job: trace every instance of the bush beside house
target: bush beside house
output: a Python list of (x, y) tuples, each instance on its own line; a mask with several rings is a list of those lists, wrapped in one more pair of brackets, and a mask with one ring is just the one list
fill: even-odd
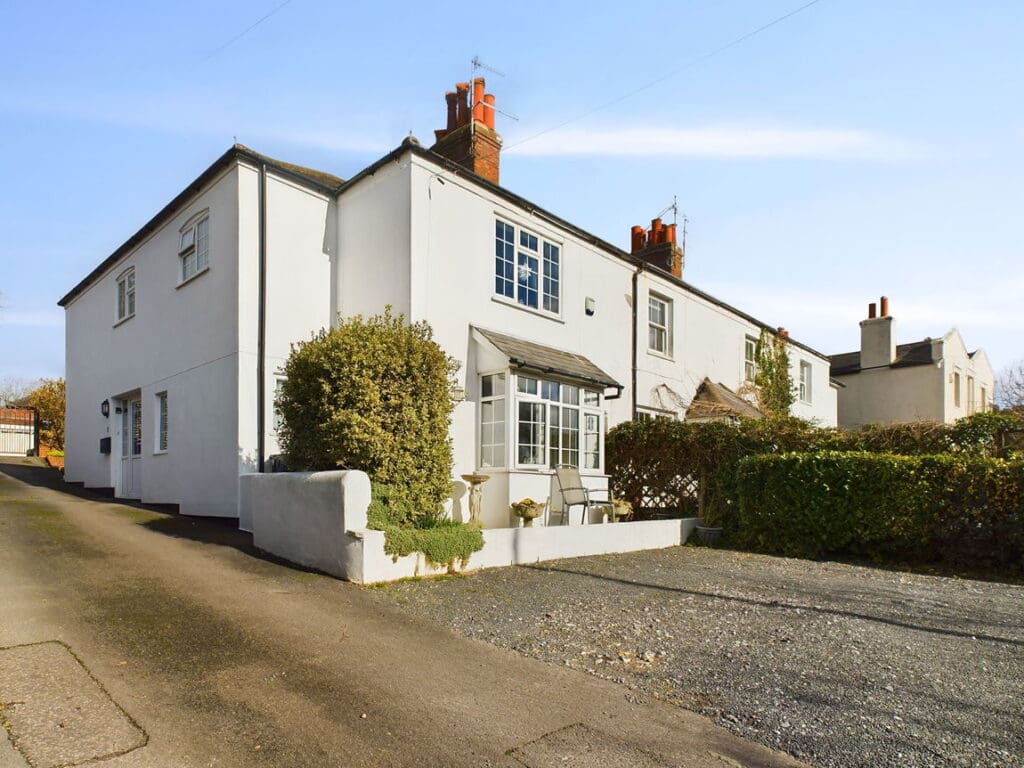
[(397, 557), (419, 550), (434, 564), (450, 566), (483, 546), (481, 532), (443, 519), (442, 502), (450, 496), (452, 452), (449, 436), (452, 378), (459, 365), (438, 346), (427, 323), (407, 324), (403, 315), (392, 315), (390, 306), (382, 316), (350, 318), (335, 328), (322, 330), (307, 341), (295, 345), (283, 369), (284, 379), (274, 402), (282, 419), (277, 435), (288, 466), (295, 470), (312, 471), (348, 468), (365, 471), (374, 483), (368, 525), (386, 533), (386, 550)]

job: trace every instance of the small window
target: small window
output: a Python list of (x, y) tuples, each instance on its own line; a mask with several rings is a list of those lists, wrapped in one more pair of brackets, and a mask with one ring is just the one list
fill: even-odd
[(744, 342), (744, 379), (749, 382), (753, 382), (757, 372), (756, 357), (757, 339), (747, 335)]
[(180, 283), (185, 282), (208, 268), (209, 260), (209, 217), (205, 216), (200, 219), (187, 225), (181, 232), (179, 241)]
[(958, 408), (961, 407), (961, 374), (958, 372), (954, 372), (953, 377), (953, 390), (954, 406)]
[(668, 356), (671, 356), (671, 327), (672, 303), (670, 299), (653, 294), (649, 294), (649, 350)]
[(972, 415), (975, 411), (975, 381), (973, 376), (967, 375), (967, 391), (968, 413)]
[(805, 403), (812, 403), (812, 368), (809, 362), (804, 361), (800, 361), (799, 378), (799, 400)]
[(988, 407), (987, 400), (987, 392), (986, 387), (982, 386), (980, 389), (980, 412), (987, 412)]
[(168, 450), (168, 395), (166, 391), (156, 394), (157, 425), (156, 434), (157, 432), (156, 452), (164, 452)]
[(117, 278), (117, 296), (116, 313), (117, 321), (121, 321), (134, 316), (136, 308), (136, 300), (135, 275), (134, 268), (129, 268)]

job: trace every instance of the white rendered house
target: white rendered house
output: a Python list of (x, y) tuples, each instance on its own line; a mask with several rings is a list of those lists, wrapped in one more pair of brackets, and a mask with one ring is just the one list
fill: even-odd
[(831, 375), (842, 384), (838, 405), (839, 425), (846, 428), (854, 428), (869, 424), (902, 423), (920, 421), (951, 422), (974, 413), (991, 411), (994, 373), (984, 349), (969, 352), (957, 328), (951, 329), (940, 338), (928, 338), (905, 344), (896, 344), (895, 320), (889, 311), (889, 298), (882, 296), (880, 302), (880, 313), (874, 303), (869, 304), (867, 318), (861, 321), (861, 350), (831, 356)]
[[(431, 150), (409, 140), (347, 181), (234, 146), (65, 296), (67, 339), (66, 480), (113, 489), (117, 496), (178, 505), (184, 514), (236, 517), (239, 474), (263, 471), (277, 452), (273, 395), (291, 345), (341, 317), (380, 313), (387, 304), (412, 321), (429, 321), (439, 344), (462, 364), (451, 430), (454, 448), (453, 515), (464, 517), (463, 473), (483, 472), (492, 478), (483, 487), (483, 522), (489, 527), (509, 525), (509, 501), (551, 496), (551, 465), (577, 464), (589, 485), (604, 486), (604, 434), (610, 426), (642, 414), (682, 417), (704, 378), (737, 390), (750, 375), (750, 343), (766, 325), (685, 283), (673, 229), (653, 221), (650, 233), (636, 228), (629, 253), (526, 201), (498, 185), (500, 142), (481, 80), (475, 83), (471, 109), (467, 83), (448, 95), (449, 121)], [(791, 339), (794, 379), (803, 386), (792, 413), (830, 425), (836, 422), (836, 397), (825, 356)]]

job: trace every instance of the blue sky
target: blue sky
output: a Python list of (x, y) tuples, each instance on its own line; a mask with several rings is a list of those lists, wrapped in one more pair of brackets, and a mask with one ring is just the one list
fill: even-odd
[[(426, 144), (445, 119), (443, 92), (468, 75), (473, 55), (505, 73), (488, 79), (500, 108), (519, 117), (497, 119), (504, 141), (502, 185), (604, 238), (627, 248), (630, 224), (646, 223), (676, 197), (690, 220), (685, 278), (826, 353), (855, 350), (867, 302), (890, 295), (901, 343), (959, 327), (969, 347), (985, 346), (996, 370), (1024, 356), (1024, 250), (1020, 230), (1024, 215), (1024, 12), (1019, 3), (823, 0), (717, 56), (700, 57), (801, 6), (806, 0), (631, 2), (478, 3), (344, 4), (321, 0), (149, 3), (31, 3), (15, 0), (0, 7), (5, 44), (0, 51), (0, 219), (0, 378), (63, 375), (63, 314), (55, 302), (228, 147), (235, 139), (267, 154), (349, 177), (392, 148), (411, 130)], [(246, 28), (271, 11), (270, 17), (228, 45)]]

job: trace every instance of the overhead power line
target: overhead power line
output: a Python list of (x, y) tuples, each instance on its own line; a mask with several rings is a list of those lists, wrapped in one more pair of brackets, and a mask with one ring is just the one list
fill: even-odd
[(821, 0), (810, 0), (798, 7), (712, 50), (702, 54), (673, 69), (661, 76), (612, 100), (601, 104), (566, 120), (504, 147), (506, 152), (523, 144), (626, 100), (663, 82), (711, 58), (739, 45), (757, 35), (821, 2)]
[(258, 26), (277, 13), (292, 2), (292, 0), (284, 0), (267, 13), (230, 39), (203, 57), (202, 61), (208, 60), (216, 55), (236, 42)]

